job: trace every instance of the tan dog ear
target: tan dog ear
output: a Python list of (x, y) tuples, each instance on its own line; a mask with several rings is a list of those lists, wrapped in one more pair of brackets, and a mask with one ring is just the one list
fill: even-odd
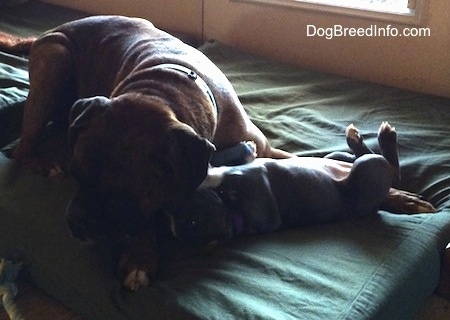
[(69, 146), (72, 151), (76, 143), (78, 137), (80, 133), (84, 132), (89, 126), (90, 120), (94, 117), (100, 114), (104, 113), (111, 103), (111, 100), (105, 97), (100, 96), (94, 97), (81, 99), (77, 100), (73, 105), (71, 109), (69, 119), (70, 123), (69, 130)]
[(177, 186), (178, 191), (184, 194), (189, 193), (194, 191), (206, 177), (211, 156), (216, 149), (214, 145), (208, 140), (197, 135), (192, 129), (182, 127), (171, 130), (168, 139), (176, 145), (179, 153), (176, 157), (178, 159)]

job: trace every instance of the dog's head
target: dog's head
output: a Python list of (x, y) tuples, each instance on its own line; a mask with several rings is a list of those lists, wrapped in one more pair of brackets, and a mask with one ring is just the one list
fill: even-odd
[(233, 222), (233, 215), (216, 192), (210, 189), (203, 189), (195, 192), (186, 199), (177, 201), (168, 206), (165, 211), (169, 218), (170, 228), (174, 237), (180, 240), (192, 243), (209, 243), (217, 241), (222, 242), (230, 240), (234, 234)]
[[(166, 202), (194, 191), (206, 176), (209, 159), (215, 148), (208, 140), (197, 135), (192, 128), (178, 121), (173, 113), (167, 111), (167, 107), (158, 106), (159, 101), (150, 101), (138, 96), (111, 100), (104, 97), (98, 97), (78, 100), (72, 108), (70, 117), (69, 142), (72, 152), (71, 169), (80, 186), (81, 193), (90, 194), (89, 198), (98, 199), (106, 208), (114, 206), (122, 200), (133, 204), (118, 205), (126, 208), (133, 206), (144, 216), (150, 216)], [(74, 203), (72, 208), (80, 208), (86, 206)], [(74, 197), (75, 202), (86, 197)], [(97, 200), (87, 201), (88, 205)], [(76, 223), (77, 219), (72, 219), (72, 224)]]

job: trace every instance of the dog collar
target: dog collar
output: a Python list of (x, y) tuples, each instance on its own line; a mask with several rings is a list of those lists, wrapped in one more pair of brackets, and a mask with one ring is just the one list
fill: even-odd
[(186, 75), (189, 79), (193, 80), (204, 93), (208, 96), (211, 103), (217, 116), (218, 112), (218, 110), (216, 102), (213, 94), (211, 90), (205, 81), (193, 70), (178, 64), (167, 63), (161, 64), (160, 64), (154, 67), (169, 69), (178, 71)]

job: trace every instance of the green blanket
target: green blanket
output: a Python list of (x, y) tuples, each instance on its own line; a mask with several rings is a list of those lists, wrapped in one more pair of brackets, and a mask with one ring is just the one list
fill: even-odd
[[(232, 82), (252, 119), (266, 134), (274, 145), (301, 155), (320, 155), (337, 150), (346, 150), (344, 131), (349, 122), (358, 125), (370, 146), (376, 146), (376, 131), (381, 121), (387, 120), (397, 127), (403, 177), (402, 188), (424, 194), (439, 210), (438, 214), (398, 215), (382, 212), (372, 217), (326, 225), (306, 227), (267, 235), (241, 238), (219, 249), (212, 255), (206, 255), (201, 249), (170, 241), (165, 244), (162, 266), (158, 281), (138, 292), (124, 292), (115, 275), (115, 263), (109, 252), (101, 246), (81, 243), (71, 238), (64, 221), (65, 206), (78, 187), (72, 178), (55, 180), (31, 174), (12, 161), (0, 155), (0, 255), (16, 258), (24, 262), (24, 274), (40, 287), (87, 319), (390, 319), (410, 319), (438, 284), (442, 249), (450, 240), (450, 140), (447, 127), (450, 123), (450, 100), (418, 94), (280, 64), (246, 54), (217, 42), (209, 42), (199, 48), (222, 69)], [(6, 55), (0, 55), (0, 148), (17, 139), (20, 124), (21, 104), (27, 92), (26, 60)], [(58, 15), (58, 8), (32, 2), (24, 6), (39, 6), (44, 13), (35, 18), (38, 22)], [(1, 11), (0, 21), (11, 12)], [(15, 9), (15, 14), (21, 16), (26, 12)], [(22, 24), (14, 22), (16, 29)]]

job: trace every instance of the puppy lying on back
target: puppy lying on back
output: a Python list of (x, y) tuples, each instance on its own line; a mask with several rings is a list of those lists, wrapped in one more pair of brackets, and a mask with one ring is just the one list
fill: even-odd
[[(206, 179), (193, 196), (188, 200), (177, 203), (168, 211), (171, 222), (171, 229), (175, 237), (183, 240), (198, 242), (225, 241), (237, 235), (266, 233), (285, 228), (330, 222), (365, 216), (376, 213), (382, 207), (392, 185), (399, 178), (399, 170), (395, 129), (387, 123), (382, 123), (378, 136), (382, 155), (373, 154), (363, 142), (357, 130), (351, 125), (347, 130), (347, 140), (355, 155), (332, 154), (331, 157), (349, 160), (354, 159), (353, 163), (327, 158), (300, 157), (280, 160), (260, 158), (243, 165), (210, 168)], [(424, 201), (421, 206), (423, 212), (434, 212), (432, 205)]]

